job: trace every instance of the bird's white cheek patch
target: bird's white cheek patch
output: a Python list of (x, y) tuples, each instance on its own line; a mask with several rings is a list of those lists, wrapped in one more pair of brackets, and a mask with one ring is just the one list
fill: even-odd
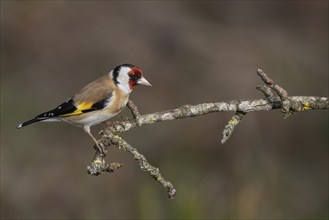
[(130, 87), (130, 83), (126, 83), (125, 85), (121, 84), (118, 84), (119, 89), (125, 93), (125, 94), (129, 94), (133, 91), (132, 90)]

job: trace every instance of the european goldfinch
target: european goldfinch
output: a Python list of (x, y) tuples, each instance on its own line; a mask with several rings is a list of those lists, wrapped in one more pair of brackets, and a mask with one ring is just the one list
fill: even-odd
[(47, 122), (54, 121), (63, 121), (82, 127), (87, 134), (92, 138), (100, 152), (105, 153), (104, 146), (91, 134), (90, 127), (103, 122), (117, 115), (126, 105), (129, 99), (129, 95), (134, 89), (136, 85), (142, 85), (151, 86), (151, 84), (143, 77), (141, 69), (131, 64), (123, 64), (116, 67), (107, 74), (90, 83), (84, 87), (68, 100), (52, 110), (43, 113), (38, 115), (32, 119), (18, 125), (17, 128), (21, 128), (30, 124), (41, 121)]

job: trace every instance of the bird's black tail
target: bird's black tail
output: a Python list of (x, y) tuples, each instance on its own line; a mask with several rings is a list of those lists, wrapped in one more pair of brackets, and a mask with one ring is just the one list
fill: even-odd
[[(32, 119), (22, 123), (17, 126), (18, 129), (36, 122), (47, 120), (48, 121), (58, 121), (54, 118), (56, 118), (56, 116), (60, 115), (60, 113), (66, 114), (68, 110), (70, 111), (74, 110), (73, 111), (77, 108), (75, 106), (71, 104), (73, 101), (74, 100), (70, 99), (69, 100), (56, 108), (50, 111), (45, 112), (38, 115)], [(69, 108), (63, 108), (66, 107), (69, 106)]]
[(44, 117), (45, 118), (38, 118), (38, 116), (32, 119), (22, 123), (17, 126), (17, 130), (18, 129), (31, 124), (37, 122), (42, 121), (48, 119)]

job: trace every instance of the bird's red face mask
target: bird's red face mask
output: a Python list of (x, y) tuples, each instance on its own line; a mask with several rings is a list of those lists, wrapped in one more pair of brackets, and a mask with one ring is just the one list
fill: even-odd
[(135, 67), (128, 72), (129, 78), (129, 85), (131, 90), (133, 90), (134, 89), (136, 85), (141, 85), (152, 86), (142, 75), (142, 73), (140, 69)]

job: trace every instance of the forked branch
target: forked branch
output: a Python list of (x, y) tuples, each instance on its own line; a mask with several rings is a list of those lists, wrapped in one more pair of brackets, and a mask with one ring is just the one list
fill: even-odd
[[(113, 122), (109, 123), (108, 127), (101, 132), (102, 136), (101, 140), (107, 148), (112, 145), (131, 154), (135, 160), (138, 160), (141, 169), (147, 172), (159, 183), (167, 189), (169, 198), (174, 198), (176, 191), (172, 184), (163, 177), (158, 168), (151, 165), (142, 154), (120, 137), (117, 134), (124, 132), (137, 127), (154, 123), (204, 115), (210, 113), (216, 112), (231, 111), (236, 113), (225, 127), (223, 133), (222, 143), (225, 143), (231, 136), (235, 128), (249, 112), (268, 111), (277, 109), (281, 109), (284, 119), (295, 113), (311, 110), (329, 109), (329, 104), (328, 97), (302, 96), (288, 96), (287, 91), (277, 84), (260, 69), (258, 69), (257, 73), (266, 85), (255, 87), (265, 95), (265, 99), (235, 100), (212, 103), (206, 103), (194, 105), (184, 105), (178, 108), (149, 114), (141, 115), (138, 110), (136, 105), (130, 100), (127, 105), (132, 113), (134, 119)], [(116, 163), (107, 164), (105, 160), (106, 156), (96, 151), (95, 155), (90, 166), (87, 167), (88, 173), (92, 175), (98, 175), (104, 172), (113, 172), (118, 168), (122, 167), (122, 163)], [(274, 93), (278, 94), (275, 97)]]

